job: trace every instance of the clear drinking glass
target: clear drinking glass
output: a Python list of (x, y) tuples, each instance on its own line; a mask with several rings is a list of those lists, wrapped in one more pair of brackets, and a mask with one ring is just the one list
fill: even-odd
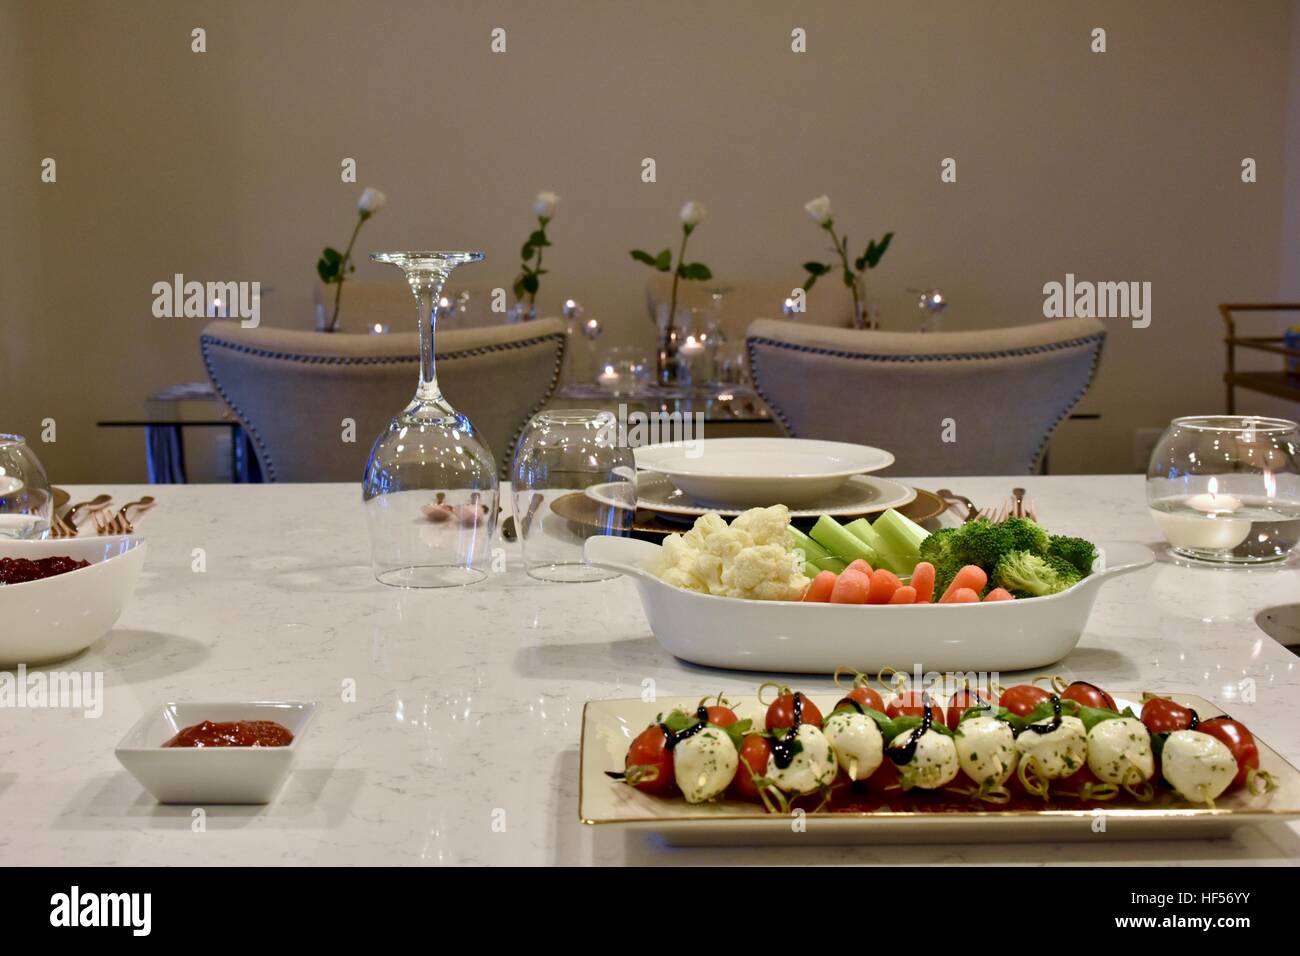
[(52, 492), (42, 464), (20, 435), (0, 434), (0, 537), (17, 538), (34, 538), (43, 536), (49, 530), (52, 514)]
[(1147, 497), (1152, 516), (1176, 554), (1196, 560), (1224, 564), (1248, 565), (1287, 560), (1300, 540), (1300, 432), (1296, 423), (1285, 419), (1244, 416), (1199, 416), (1174, 419), (1161, 437), (1151, 457), (1147, 480)]
[(415, 298), (420, 336), (420, 378), (414, 399), (391, 421), (373, 445), (362, 485), (375, 577), (383, 584), (406, 587), (442, 587), (472, 584), (486, 577), (499, 494), (497, 468), (493, 455), (466, 416), (455, 411), (441, 393), (436, 379), (434, 338), (438, 300), (447, 277), (457, 265), (483, 260), (482, 252), (390, 252), (372, 254), (371, 259), (402, 268)]
[(618, 576), (614, 573), (587, 565), (582, 555), (585, 539), (597, 535), (627, 535), (631, 533), (636, 501), (635, 463), (632, 450), (620, 441), (618, 421), (612, 412), (589, 409), (567, 409), (541, 412), (533, 417), (520, 438), (512, 468), (512, 495), (516, 531), (523, 550), (526, 571), (531, 577), (550, 582), (591, 582)]

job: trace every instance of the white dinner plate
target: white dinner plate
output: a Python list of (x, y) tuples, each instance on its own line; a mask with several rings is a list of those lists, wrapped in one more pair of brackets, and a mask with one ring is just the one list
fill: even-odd
[(663, 443), (639, 447), (634, 450), (637, 469), (664, 475), (698, 504), (745, 508), (782, 502), (793, 508), (805, 508), (839, 488), (850, 476), (884, 469), (894, 463), (894, 455), (881, 449), (849, 443), (783, 438), (732, 438)]
[(637, 588), (651, 633), (668, 652), (690, 663), (736, 670), (830, 674), (843, 665), (874, 673), (885, 667), (942, 671), (1012, 672), (1048, 666), (1064, 658), (1079, 642), (1098, 593), (1107, 580), (1151, 565), (1154, 556), (1147, 547), (1130, 542), (1098, 543), (1099, 557), (1091, 574), (1067, 590), (1043, 597), (968, 604), (863, 605), (754, 600), (717, 596), (679, 588), (664, 582), (645, 569), (661, 552), (661, 545), (628, 537), (594, 536), (587, 539), (583, 552), (589, 563), (629, 575)]
[[(822, 514), (838, 517), (863, 515), (905, 506), (917, 498), (915, 489), (892, 480), (873, 476), (859, 475), (851, 477), (838, 488), (814, 502), (814, 506), (790, 511), (793, 518), (814, 518)], [(730, 518), (741, 514), (745, 508), (709, 507), (699, 504), (678, 488), (665, 476), (649, 472), (640, 472), (637, 481), (637, 508), (651, 511), (667, 516), (693, 518), (712, 512)], [(600, 503), (617, 507), (624, 506), (615, 489), (621, 483), (606, 483), (588, 488), (586, 494)], [(778, 498), (763, 502), (762, 507), (785, 502)]]
[[(1220, 796), (1214, 809), (1180, 802), (1172, 806), (1052, 804), (1052, 809), (978, 810), (926, 810), (805, 813), (798, 819), (782, 814), (768, 814), (760, 805), (731, 799), (691, 806), (681, 798), (646, 794), (606, 775), (623, 769), (630, 741), (662, 714), (677, 708), (693, 712), (705, 690), (693, 697), (589, 701), (584, 708), (580, 756), (579, 819), (588, 825), (613, 825), (655, 834), (670, 845), (700, 845), (1011, 842), (1134, 839), (1202, 839), (1225, 834), (1240, 826), (1300, 817), (1300, 772), (1258, 738), (1261, 768), (1275, 776), (1279, 789), (1256, 797), (1240, 789)], [(763, 710), (754, 699), (736, 693), (738, 718), (763, 723)], [(1176, 701), (1193, 708), (1203, 718), (1223, 713), (1210, 702), (1198, 696), (1171, 694)], [(808, 695), (823, 713), (829, 714), (843, 693)], [(1115, 693), (1116, 705), (1140, 710), (1141, 692)]]

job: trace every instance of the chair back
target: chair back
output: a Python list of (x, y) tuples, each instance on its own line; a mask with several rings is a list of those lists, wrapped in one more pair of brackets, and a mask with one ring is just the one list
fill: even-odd
[[(361, 481), (373, 441), (415, 393), (419, 373), (418, 336), (414, 333), (379, 335), (329, 334), (262, 327), (245, 329), (234, 321), (216, 321), (205, 327), (200, 340), (201, 353), (212, 383), (251, 437), (266, 481)], [(557, 385), (566, 341), (561, 323), (554, 319), (527, 323), (438, 333), (436, 362), (439, 386), (452, 406), (469, 417), (496, 458), (503, 476), (507, 473), (517, 439), (528, 419), (548, 401)]]
[(802, 323), (764, 320), (753, 322), (746, 337), (755, 385), (787, 434), (796, 437), (854, 442), (885, 448), (897, 457), (891, 473), (910, 476), (1004, 475), (1034, 473), (1054, 429), (1086, 393), (1095, 375), (1105, 336), (1103, 324), (1094, 319), (1070, 319), (974, 332), (904, 333), (810, 327)]

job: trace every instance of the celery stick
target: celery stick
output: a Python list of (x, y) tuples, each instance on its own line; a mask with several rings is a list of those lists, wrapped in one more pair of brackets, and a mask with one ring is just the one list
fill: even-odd
[(811, 531), (811, 538), (823, 547), (834, 557), (847, 562), (858, 559), (866, 560), (874, 568), (879, 560), (877, 553), (860, 538), (848, 531), (828, 515), (821, 515)]
[(912, 571), (919, 560), (919, 549), (921, 542), (930, 534), (926, 530), (897, 511), (890, 508), (875, 521), (873, 528), (879, 538), (886, 542), (889, 551), (903, 556), (908, 563), (907, 572)]
[(888, 541), (881, 536), (865, 518), (859, 518), (845, 526), (846, 530), (855, 535), (875, 551), (878, 556), (878, 564), (873, 564), (873, 567), (882, 567), (893, 572), (901, 577), (911, 573), (916, 561), (905, 567), (899, 566), (906, 563), (906, 555), (897, 553), (892, 550)]
[(846, 564), (833, 556), (828, 551), (797, 528), (791, 526), (787, 528), (792, 549), (802, 551), (804, 555), (805, 564), (813, 572), (808, 576), (813, 576), (818, 570), (829, 570), (837, 573), (845, 569)]

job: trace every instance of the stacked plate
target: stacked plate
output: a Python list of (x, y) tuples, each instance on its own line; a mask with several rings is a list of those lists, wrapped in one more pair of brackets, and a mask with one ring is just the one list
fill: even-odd
[[(869, 515), (894, 507), (918, 522), (940, 514), (945, 504), (934, 495), (870, 473), (890, 467), (895, 456), (882, 449), (848, 443), (780, 438), (729, 438), (648, 445), (635, 449), (638, 500), (635, 529), (652, 535), (678, 531), (704, 513), (715, 512), (730, 518), (752, 507), (786, 504), (797, 522), (827, 514), (841, 519)], [(620, 505), (615, 485), (592, 486), (586, 493), (554, 502), (554, 510), (581, 524), (587, 512), (596, 513), (599, 505)]]

